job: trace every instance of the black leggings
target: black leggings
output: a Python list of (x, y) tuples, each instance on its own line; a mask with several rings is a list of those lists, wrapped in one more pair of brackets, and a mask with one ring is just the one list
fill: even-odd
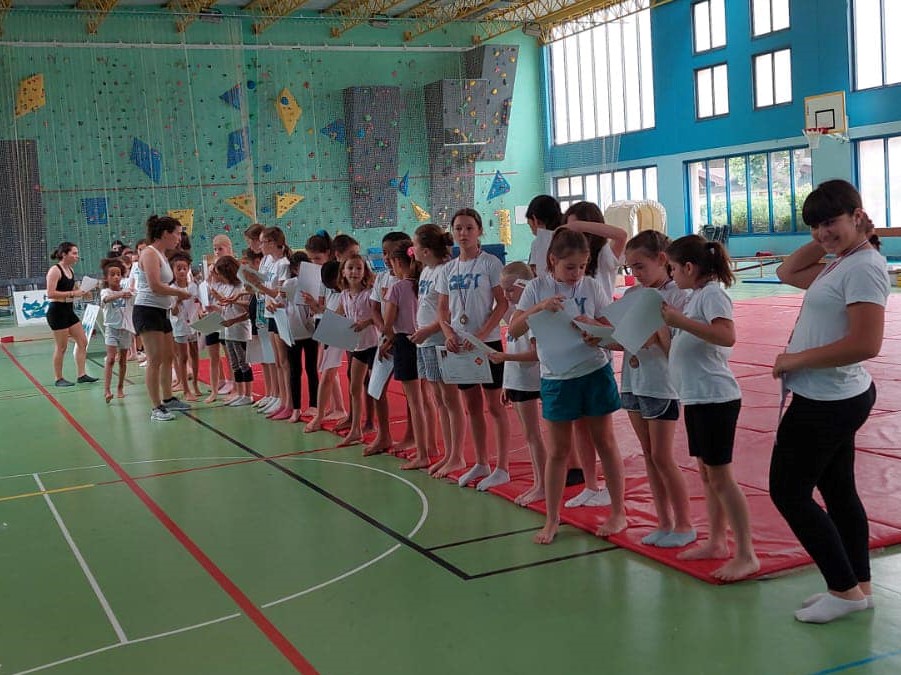
[[(317, 407), (319, 377), (317, 368), (318, 342), (310, 338), (297, 341), (287, 348), (292, 405), (293, 409), (299, 410), (301, 405), (301, 383), (302, 371), (306, 370), (309, 398), (309, 407)], [(303, 368), (300, 362), (303, 356)]]
[[(855, 434), (867, 419), (876, 399), (875, 384), (867, 391), (853, 398), (836, 401), (816, 401), (794, 394), (790, 405), (779, 426), (771, 463), (769, 481), (771, 499), (822, 573), (830, 590), (840, 592), (852, 589), (859, 583), (870, 581), (868, 519), (856, 490), (854, 474)], [(813, 488), (817, 487), (826, 506), (825, 512), (813, 499)]]

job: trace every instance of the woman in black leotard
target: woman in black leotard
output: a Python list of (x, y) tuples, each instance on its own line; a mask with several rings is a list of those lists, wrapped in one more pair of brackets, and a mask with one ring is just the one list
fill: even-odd
[(75, 313), (73, 304), (76, 299), (88, 296), (90, 292), (83, 292), (75, 288), (74, 265), (80, 260), (77, 246), (70, 242), (62, 242), (51, 256), (51, 259), (60, 261), (49, 269), (46, 276), (46, 292), (50, 303), (47, 315), (48, 323), (53, 332), (55, 347), (52, 361), (56, 386), (63, 387), (73, 386), (73, 383), (63, 378), (62, 369), (65, 352), (70, 338), (76, 342), (75, 357), (79, 384), (98, 381), (85, 373), (87, 340), (80, 320)]

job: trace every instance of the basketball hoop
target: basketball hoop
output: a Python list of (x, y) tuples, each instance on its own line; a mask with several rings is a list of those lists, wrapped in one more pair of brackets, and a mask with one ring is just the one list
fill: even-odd
[(822, 127), (815, 127), (813, 128), (807, 128), (803, 130), (803, 132), (807, 140), (810, 149), (814, 149), (818, 148), (821, 137), (822, 136), (828, 133), (828, 128)]

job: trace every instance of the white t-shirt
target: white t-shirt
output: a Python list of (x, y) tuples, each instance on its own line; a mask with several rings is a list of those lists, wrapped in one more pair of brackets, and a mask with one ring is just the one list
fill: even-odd
[[(503, 384), (504, 389), (532, 392), (540, 390), (540, 366), (538, 361), (507, 361), (504, 363)], [(505, 349), (507, 354), (522, 354), (532, 351), (532, 333), (528, 331), (517, 339), (508, 334)]]
[[(669, 371), (674, 385), (683, 404), (722, 403), (740, 399), (741, 393), (739, 386), (728, 365), (728, 360), (733, 348), (711, 344), (683, 330), (676, 330), (671, 346), (669, 358)], [(718, 282), (711, 281), (701, 288), (693, 291), (683, 311), (688, 318), (709, 324), (718, 318), (732, 320), (732, 301)]]
[[(417, 329), (435, 323), (438, 319), (438, 278), (442, 273), (443, 264), (435, 267), (424, 267), (419, 280), (418, 305), (416, 320)], [(445, 338), (440, 329), (418, 347), (423, 347), (440, 345), (444, 344)]]
[[(260, 265), (259, 273), (266, 286), (271, 289), (278, 288), (288, 277), (289, 261), (287, 257), (282, 257), (275, 261), (272, 256), (266, 255)], [(264, 309), (264, 318), (273, 318), (274, 314), (269, 309)], [(259, 300), (265, 304), (266, 299), (271, 299), (269, 295), (260, 294)]]
[(536, 276), (541, 276), (547, 273), (547, 255), (549, 247), (554, 231), (539, 227), (536, 230), (535, 236), (530, 247), (529, 264), (535, 266)]
[[(655, 343), (649, 347), (640, 349), (637, 356), (640, 366), (634, 369), (630, 364), (631, 352), (624, 351), (621, 392), (629, 392), (639, 396), (667, 399), (679, 398), (678, 393), (672, 383), (669, 373), (668, 357), (659, 344)], [(666, 303), (680, 310), (684, 310), (690, 296), (689, 292), (679, 288), (674, 281), (670, 280), (659, 290)], [(635, 286), (626, 290), (626, 295), (642, 286)]]
[[(235, 341), (241, 341), (248, 342), (251, 338), (251, 327), (249, 318), (248, 318), (225, 328), (221, 334), (224, 340)], [(232, 319), (247, 313), (247, 308), (236, 304), (229, 304), (221, 309), (222, 318), (227, 320)], [(233, 297), (242, 293), (245, 290), (241, 284), (233, 286), (229, 284), (219, 283), (216, 289), (223, 297)]]
[(186, 289), (192, 296), (191, 298), (177, 301), (178, 309), (178, 315), (174, 315), (170, 313), (174, 336), (179, 337), (187, 336), (192, 334), (192, 330), (189, 325), (197, 318), (197, 295), (198, 291), (197, 286), (193, 281), (188, 283)]
[[(825, 268), (806, 291), (801, 310), (786, 352), (793, 353), (834, 343), (847, 335), (849, 327), (847, 305), (862, 302), (885, 306), (890, 290), (890, 285), (885, 259), (876, 249), (864, 249), (840, 260), (831, 269)], [(872, 378), (859, 362), (845, 366), (799, 370), (785, 374), (785, 385), (792, 391), (811, 399), (828, 401), (848, 399), (861, 394), (871, 386)]]
[[(609, 304), (596, 281), (590, 277), (584, 277), (573, 287), (557, 281), (548, 274), (531, 280), (523, 291), (517, 309), (526, 311), (547, 298), (560, 295), (573, 300), (578, 309), (574, 316), (584, 315), (591, 318), (599, 318), (602, 309)], [(540, 376), (545, 379), (564, 380), (578, 378), (601, 368), (609, 362), (607, 352), (602, 349), (592, 350), (589, 358), (564, 373), (558, 373), (551, 371), (542, 355), (542, 340), (537, 340), (537, 347), (540, 365)]]
[[(477, 333), (486, 322), (495, 307), (494, 289), (499, 287), (504, 264), (495, 256), (480, 250), (479, 256), (471, 260), (462, 261), (458, 258), (443, 265), (437, 279), (438, 293), (448, 296), (451, 324), (454, 329), (462, 329), (473, 334)], [(498, 325), (485, 338), (486, 342), (499, 341), (501, 336)], [(467, 318), (465, 323), (461, 320), (464, 314)]]
[(608, 241), (600, 250), (598, 254), (597, 268), (594, 277), (599, 284), (602, 291), (608, 299), (608, 302), (612, 302), (614, 293), (616, 277), (619, 268), (623, 263), (622, 257), (618, 258), (615, 256)]
[(325, 305), (326, 309), (335, 312), (337, 311), (340, 305), (341, 297), (341, 292), (332, 290), (324, 287)]
[(371, 292), (369, 297), (372, 301), (380, 303), (380, 307), (381, 315), (383, 319), (387, 311), (386, 302), (388, 290), (397, 282), (397, 278), (388, 270), (384, 270), (376, 275)]
[(121, 297), (108, 302), (104, 302), (106, 298), (122, 291), (114, 291), (108, 288), (103, 288), (100, 293), (101, 304), (103, 308), (104, 318), (104, 326), (107, 328), (121, 329), (125, 328), (126, 319), (125, 316), (128, 303), (127, 298)]

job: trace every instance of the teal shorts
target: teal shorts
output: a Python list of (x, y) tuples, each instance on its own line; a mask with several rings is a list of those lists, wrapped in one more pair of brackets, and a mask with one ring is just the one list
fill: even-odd
[(541, 387), (542, 415), (545, 420), (556, 422), (574, 421), (584, 417), (599, 417), (612, 413), (621, 408), (621, 401), (612, 369), (609, 363), (600, 369), (574, 379), (560, 380), (541, 379)]

